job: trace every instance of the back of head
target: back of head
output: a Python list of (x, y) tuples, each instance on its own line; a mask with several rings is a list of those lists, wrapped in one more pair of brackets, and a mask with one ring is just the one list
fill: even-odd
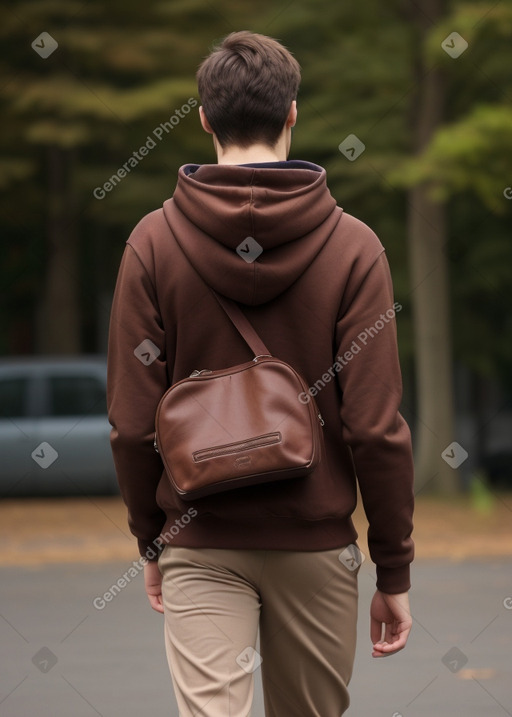
[(221, 146), (235, 145), (244, 148), (259, 143), (274, 147), (284, 127), (292, 102), (296, 98), (300, 82), (300, 66), (288, 50), (275, 39), (247, 31), (242, 31), (229, 34), (201, 64), (197, 73), (198, 90), (205, 115)]

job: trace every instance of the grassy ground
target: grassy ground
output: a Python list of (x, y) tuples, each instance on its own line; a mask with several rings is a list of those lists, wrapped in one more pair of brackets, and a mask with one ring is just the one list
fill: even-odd
[[(104, 562), (114, 560), (132, 561), (138, 557), (134, 539), (129, 533), (126, 522), (126, 509), (118, 497), (86, 499), (6, 500), (0, 503), (0, 565), (37, 565), (60, 562)], [(456, 561), (471, 558), (482, 558), (512, 556), (512, 494), (500, 494), (481, 502), (464, 496), (451, 501), (424, 497), (417, 500), (415, 516), (416, 559), (443, 558)], [(360, 506), (353, 517), (360, 536), (359, 543), (363, 552), (368, 553), (365, 539), (366, 521)]]

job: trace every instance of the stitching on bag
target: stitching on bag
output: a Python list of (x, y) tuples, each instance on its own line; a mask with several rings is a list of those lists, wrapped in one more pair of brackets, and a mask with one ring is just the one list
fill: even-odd
[(199, 462), (203, 460), (235, 454), (259, 448), (277, 444), (282, 441), (282, 436), (280, 432), (274, 432), (242, 441), (235, 442), (197, 451), (192, 454), (194, 462)]

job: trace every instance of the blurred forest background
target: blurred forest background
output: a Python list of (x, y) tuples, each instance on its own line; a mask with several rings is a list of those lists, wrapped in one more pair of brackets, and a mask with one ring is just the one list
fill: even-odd
[[(139, 219), (172, 195), (179, 165), (216, 161), (210, 137), (201, 131), (196, 107), (169, 130), (102, 200), (94, 195), (172, 115), (197, 94), (194, 71), (214, 43), (231, 31), (247, 29), (277, 37), (295, 54), (304, 71), (298, 101), (299, 115), (290, 157), (310, 160), (326, 167), (331, 191), (341, 207), (373, 227), (385, 246), (393, 275), (396, 299), (404, 307), (397, 317), (405, 391), (403, 412), (413, 429), (419, 487), (451, 493), (469, 481), (469, 471), (494, 485), (502, 481), (512, 486), (511, 410), (512, 378), (512, 237), (512, 1), (372, 0), (356, 3), (333, 0), (147, 0), (143, 3), (132, 0), (12, 0), (0, 10), (3, 54), (0, 89), (3, 128), (0, 137), (1, 307), (0, 355), (105, 353), (112, 291), (125, 240)], [(457, 439), (471, 455), (459, 476), (439, 454)], [(338, 147), (352, 133), (365, 145), (365, 151), (352, 162)], [(45, 60), (31, 44), (46, 31), (59, 45)]]

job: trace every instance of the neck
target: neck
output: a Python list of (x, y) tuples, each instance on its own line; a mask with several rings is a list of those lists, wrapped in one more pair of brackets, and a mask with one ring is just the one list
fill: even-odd
[(268, 147), (256, 145), (246, 148), (230, 147), (220, 151), (218, 154), (218, 164), (230, 164), (234, 165), (243, 164), (282, 161), (286, 159), (286, 156), (276, 152)]
[(263, 144), (255, 144), (245, 148), (237, 146), (228, 146), (223, 148), (215, 140), (215, 146), (218, 164), (228, 164), (232, 165), (256, 163), (286, 161), (290, 147), (283, 135), (273, 148)]

